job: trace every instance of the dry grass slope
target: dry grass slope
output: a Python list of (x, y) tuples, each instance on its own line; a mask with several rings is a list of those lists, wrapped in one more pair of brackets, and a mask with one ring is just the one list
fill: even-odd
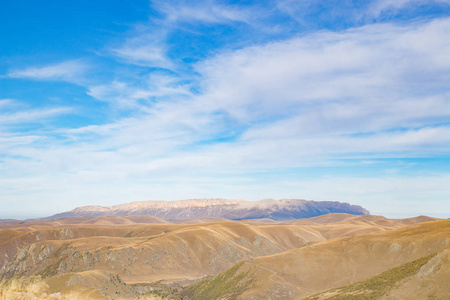
[(249, 272), (243, 273), (236, 273), (243, 263), (242, 261), (231, 268), (213, 277), (201, 281), (190, 286), (181, 293), (182, 299), (204, 300), (217, 299), (221, 298), (224, 299), (233, 299), (247, 290), (252, 287), (253, 278), (248, 276)]
[[(429, 261), (433, 253), (444, 251), (450, 247), (450, 220), (444, 220), (412, 225), (396, 230), (336, 239), (313, 244), (274, 255), (256, 258), (249, 260), (242, 264), (229, 276), (237, 276), (237, 274), (247, 274), (245, 279), (252, 278), (253, 286), (236, 297), (242, 299), (297, 299), (307, 297), (314, 294), (354, 283), (368, 279), (394, 267), (399, 267), (373, 280), (365, 282), (374, 286), (385, 280), (388, 285), (409, 276), (419, 267)], [(409, 266), (408, 263), (414, 260), (419, 260)], [(374, 300), (380, 295), (375, 294)], [(401, 268), (404, 263), (406, 269)], [(420, 260), (423, 256), (425, 260)]]
[(407, 263), (395, 268), (390, 269), (369, 279), (343, 287), (331, 290), (320, 294), (305, 298), (305, 300), (321, 300), (325, 299), (336, 300), (353, 300), (376, 299), (380, 299), (385, 296), (394, 289), (398, 288), (401, 281), (409, 277), (416, 275), (424, 265), (426, 265), (431, 259), (437, 255), (436, 253), (432, 254)]
[[(152, 299), (160, 297), (175, 297), (181, 290), (180, 284), (184, 286), (192, 285), (183, 295), (196, 299), (215, 297), (222, 291), (225, 298), (262, 299), (292, 298), (309, 295), (366, 279), (388, 269), (391, 264), (398, 265), (441, 250), (450, 243), (448, 225), (445, 221), (407, 225), (429, 219), (423, 217), (409, 220), (391, 220), (377, 216), (357, 216), (342, 214), (333, 214), (299, 222), (243, 221), (236, 222), (211, 219), (186, 220), (186, 224), (176, 224), (156, 218), (145, 216), (136, 216), (62, 219), (46, 221), (10, 221), (0, 222), (0, 292), (12, 299), (16, 297), (42, 297), (77, 299), (136, 299)], [(388, 260), (382, 263), (376, 262), (387, 253)], [(191, 285), (208, 275), (208, 280)], [(333, 287), (323, 282), (333, 282)], [(213, 276), (222, 273), (219, 277)]]

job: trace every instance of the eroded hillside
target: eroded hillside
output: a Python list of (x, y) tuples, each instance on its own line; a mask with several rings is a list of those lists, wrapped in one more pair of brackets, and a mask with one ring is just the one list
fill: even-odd
[[(265, 288), (260, 289), (250, 288), (242, 297), (263, 297), (267, 295), (285, 297), (305, 295), (354, 282), (382, 272), (387, 266), (377, 267), (370, 265), (370, 259), (362, 260), (356, 253), (369, 253), (374, 260), (385, 251), (392, 253), (391, 262), (402, 263), (426, 253), (448, 247), (448, 241), (430, 229), (416, 241), (400, 237), (409, 235), (411, 230), (417, 233), (426, 224), (448, 224), (442, 221), (405, 226), (430, 219), (391, 220), (375, 216), (355, 216), (343, 214), (334, 214), (300, 221), (283, 223), (264, 220), (211, 222), (211, 219), (186, 220), (184, 224), (174, 224), (166, 220), (145, 216), (82, 218), (72, 218), (47, 221), (3, 222), (0, 226), (0, 276), (2, 296), (8, 294), (8, 299), (15, 297), (39, 298), (96, 299), (150, 299), (162, 297), (181, 297), (188, 286), (208, 276), (214, 276), (239, 263), (235, 271), (254, 281)], [(342, 271), (335, 286), (320, 285), (315, 289), (302, 294), (297, 291), (302, 287), (295, 279), (298, 269), (307, 270), (306, 259), (316, 267), (325, 264), (336, 267), (336, 272)], [(319, 273), (313, 270), (307, 275), (313, 279)], [(418, 246), (428, 243), (430, 249), (425, 251)], [(369, 269), (364, 272), (359, 271), (363, 264)], [(366, 242), (379, 239), (378, 243)], [(439, 225), (445, 230), (449, 226)], [(300, 279), (306, 282), (310, 279)]]

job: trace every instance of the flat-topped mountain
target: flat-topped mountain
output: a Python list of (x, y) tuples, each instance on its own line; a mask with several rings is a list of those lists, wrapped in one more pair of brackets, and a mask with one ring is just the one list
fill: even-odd
[(166, 201), (151, 201), (135, 202), (107, 207), (99, 206), (88, 206), (76, 208), (70, 211), (57, 214), (43, 219), (52, 219), (74, 217), (126, 216), (127, 215), (150, 215), (158, 218), (169, 219), (188, 219), (212, 217), (226, 218), (231, 220), (254, 219), (260, 219), (267, 218), (279, 221), (285, 221), (313, 217), (331, 213), (345, 213), (357, 215), (366, 215), (371, 214), (367, 210), (357, 205), (351, 205), (346, 203), (327, 201), (315, 201), (292, 199), (275, 200), (271, 199), (266, 199), (258, 201), (232, 200), (220, 199), (194, 199), (190, 200)]

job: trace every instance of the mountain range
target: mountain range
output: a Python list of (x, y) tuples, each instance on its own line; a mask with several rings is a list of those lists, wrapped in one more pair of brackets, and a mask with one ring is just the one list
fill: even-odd
[(219, 199), (192, 199), (190, 200), (166, 201), (149, 201), (135, 202), (107, 207), (99, 206), (89, 206), (79, 207), (67, 212), (59, 213), (43, 219), (46, 220), (73, 217), (129, 216), (143, 215), (152, 216), (165, 219), (189, 219), (215, 217), (232, 220), (255, 219), (262, 219), (266, 218), (278, 221), (286, 221), (314, 217), (330, 213), (346, 213), (356, 215), (370, 215), (369, 211), (357, 205), (351, 205), (347, 203), (328, 201), (314, 201), (294, 199), (286, 199), (280, 200), (266, 199), (258, 201), (233, 200)]

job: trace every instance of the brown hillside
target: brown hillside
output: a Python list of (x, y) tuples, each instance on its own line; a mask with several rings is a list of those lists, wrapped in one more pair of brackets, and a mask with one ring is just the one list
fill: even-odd
[[(402, 221), (384, 219), (390, 222), (381, 225), (370, 220), (352, 219), (348, 216), (342, 221), (335, 223), (329, 222), (304, 224), (269, 222), (265, 220), (257, 221), (216, 222), (212, 219), (189, 220), (186, 224), (171, 224), (166, 221), (147, 216), (125, 216), (123, 217), (103, 217), (95, 218), (85, 217), (44, 221), (29, 221), (3, 224), (6, 228), (0, 230), (0, 282), (3, 286), (2, 290), (17, 293), (21, 290), (36, 288), (43, 293), (76, 292), (104, 297), (113, 291), (122, 297), (134, 299), (138, 295), (143, 296), (161, 289), (169, 293), (180, 283), (186, 285), (210, 275), (215, 275), (239, 262), (263, 256), (267, 259), (276, 259), (278, 252), (289, 256), (290, 251), (303, 251), (312, 247), (326, 247), (321, 245), (330, 239), (367, 233), (380, 232), (384, 234), (395, 228), (403, 226)], [(327, 219), (343, 220), (342, 216), (331, 216)], [(291, 267), (301, 268), (294, 259)], [(274, 273), (267, 271), (270, 278), (276, 280)], [(329, 259), (342, 259), (337, 255)], [(263, 274), (265, 269), (260, 268), (259, 273)]]
[(395, 230), (335, 239), (317, 243), (270, 256), (256, 258), (247, 261), (234, 271), (232, 276), (245, 275), (241, 282), (252, 282), (250, 289), (241, 291), (240, 299), (297, 299), (323, 291), (353, 283), (367, 279), (389, 269), (428, 255), (450, 248), (450, 219), (411, 225)]
[(388, 300), (403, 299), (447, 299), (450, 294), (450, 255), (450, 248), (440, 252), (429, 255), (390, 269), (370, 278), (366, 280), (321, 293), (309, 297), (305, 300), (322, 300), (327, 299), (331, 300), (350, 299), (357, 297), (360, 299), (384, 299)]

